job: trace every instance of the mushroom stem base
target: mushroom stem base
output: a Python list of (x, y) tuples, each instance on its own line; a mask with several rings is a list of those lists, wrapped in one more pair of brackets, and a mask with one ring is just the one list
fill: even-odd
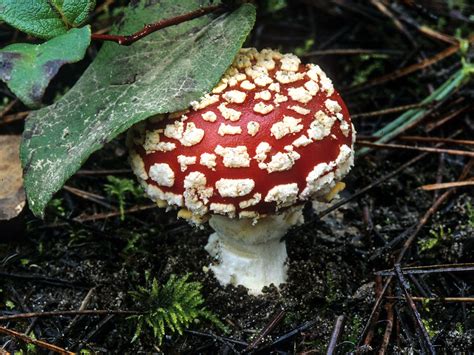
[(206, 249), (210, 255), (218, 260), (217, 264), (210, 265), (210, 269), (214, 272), (215, 276), (222, 285), (232, 284), (245, 286), (251, 294), (260, 294), (263, 287), (273, 284), (278, 287), (282, 283), (286, 282), (287, 276), (287, 267), (286, 263), (287, 255), (285, 242), (280, 240), (286, 233), (291, 226), (302, 223), (302, 208), (298, 206), (278, 214), (262, 218), (255, 222), (251, 219), (234, 219), (216, 215), (212, 216), (209, 222), (215, 233), (210, 235)]

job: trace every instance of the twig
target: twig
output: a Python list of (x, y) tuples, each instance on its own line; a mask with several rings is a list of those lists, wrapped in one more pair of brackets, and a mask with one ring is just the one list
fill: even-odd
[[(375, 333), (375, 326), (379, 318), (380, 312), (380, 308), (378, 308), (375, 313), (372, 319), (372, 321), (369, 328), (367, 332), (367, 335), (364, 340), (364, 345), (370, 345)], [(379, 298), (382, 293), (383, 287), (382, 282), (382, 278), (380, 275), (376, 275), (375, 278), (375, 295), (377, 299)]]
[(405, 296), (407, 302), (412, 313), (412, 315), (419, 330), (422, 335), (428, 349), (431, 354), (436, 354), (427, 331), (422, 321), (421, 317), (411, 296), (409, 292), (408, 285), (401, 271), (400, 263), (396, 263), (394, 269), (395, 272)]
[(282, 321), (285, 315), (285, 310), (281, 310), (281, 311), (277, 313), (275, 317), (262, 329), (253, 341), (249, 345), (249, 346), (243, 351), (248, 352), (256, 348), (259, 343)]
[(328, 347), (327, 351), (327, 355), (331, 355), (335, 354), (335, 351), (344, 327), (345, 315), (341, 315), (336, 318), (336, 319), (334, 327)]
[(372, 327), (375, 322), (374, 321), (376, 315), (378, 315), (380, 305), (387, 291), (392, 280), (392, 276), (389, 276), (385, 282), (385, 283), (380, 294), (376, 299), (374, 306), (373, 306), (370, 314), (365, 326), (364, 327), (359, 337), (358, 343), (358, 347), (362, 345), (362, 343), (366, 343), (365, 338), (366, 340), (366, 333), (368, 336), (368, 330)]
[[(456, 139), (438, 137), (418, 136), (400, 136), (396, 140), (415, 142), (443, 143), (457, 145), (461, 145), (474, 146), (474, 140)], [(357, 138), (364, 141), (373, 141), (378, 139), (378, 137), (367, 135), (358, 135)]]
[(86, 200), (91, 201), (109, 209), (112, 210), (116, 211), (117, 209), (116, 207), (104, 201), (105, 197), (100, 195), (89, 192), (73, 187), (64, 184), (63, 189), (73, 194), (74, 195)]
[[(424, 266), (419, 266), (402, 268), (401, 270), (403, 274), (425, 274), (436, 273), (465, 272), (474, 271), (474, 263), (465, 263), (461, 264), (444, 264)], [(391, 269), (389, 270), (384, 270), (376, 272), (375, 271), (375, 275), (386, 276), (395, 275), (394, 271)]]
[(34, 312), (18, 314), (4, 316), (0, 316), (0, 321), (14, 321), (32, 318), (38, 318), (63, 316), (80, 315), (135, 315), (144, 314), (147, 312), (143, 312), (124, 310), (69, 310), (64, 311), (58, 311), (38, 312)]
[(62, 348), (52, 344), (50, 344), (44, 341), (35, 339), (32, 338), (23, 333), (20, 333), (5, 327), (0, 326), (0, 333), (13, 337), (22, 341), (26, 343), (32, 344), (47, 350), (55, 352), (61, 354), (74, 355), (74, 353), (68, 351)]
[(375, 111), (351, 115), (352, 120), (353, 119), (358, 118), (371, 117), (385, 115), (399, 112), (406, 111), (410, 109), (419, 108), (423, 108), (432, 105), (432, 103), (417, 103), (413, 104), (406, 105)]
[(303, 58), (319, 56), (336, 55), (351, 55), (374, 54), (397, 55), (401, 55), (404, 53), (398, 50), (376, 49), (371, 49), (351, 48), (347, 49), (343, 48), (334, 48), (336, 49), (318, 50), (307, 52), (299, 56)]
[(429, 184), (421, 186), (417, 189), (428, 191), (457, 187), (474, 186), (474, 178), (471, 178), (471, 179), (463, 181), (451, 182), (441, 183)]
[(287, 333), (279, 337), (272, 343), (271, 344), (260, 349), (257, 353), (261, 353), (266, 354), (269, 352), (266, 350), (279, 346), (284, 343), (288, 341), (294, 337), (301, 332), (311, 328), (312, 327), (316, 324), (316, 320), (312, 320), (306, 322)]
[(71, 345), (71, 349), (76, 347), (79, 342), (79, 347), (78, 351), (75, 353), (80, 353), (83, 346), (85, 344), (99, 332), (114, 316), (113, 314), (109, 314), (96, 325), (84, 338), (77, 342)]
[[(413, 301), (422, 302), (429, 302), (450, 303), (474, 303), (474, 297), (417, 297), (413, 296), (411, 297)], [(399, 297), (389, 296), (384, 297), (387, 299), (394, 300), (398, 300), (403, 299)]]
[(459, 48), (459, 44), (455, 44), (445, 49), (433, 56), (422, 61), (394, 71), (390, 73), (374, 79), (362, 84), (354, 86), (346, 91), (352, 93), (373, 87), (387, 82), (395, 80), (408, 75), (419, 70), (424, 69), (454, 54), (458, 52)]
[(436, 137), (432, 137), (412, 136), (402, 136), (398, 137), (399, 140), (410, 141), (419, 141), (423, 142), (440, 143), (445, 143), (450, 144), (461, 145), (474, 146), (474, 140), (469, 140), (455, 139)]
[(455, 37), (447, 35), (426, 26), (417, 26), (417, 28), (421, 33), (426, 35), (428, 37), (444, 42), (448, 44), (456, 44), (458, 41)]
[(168, 19), (163, 20), (156, 23), (145, 25), (143, 29), (130, 35), (115, 35), (95, 33), (91, 35), (91, 40), (104, 41), (111, 41), (126, 46), (130, 45), (142, 38), (151, 34), (159, 30), (185, 22), (219, 10), (223, 9), (223, 5), (210, 5), (212, 6), (203, 7), (194, 11)]
[(385, 330), (382, 343), (380, 347), (379, 354), (380, 355), (384, 355), (386, 352), (390, 339), (392, 333), (394, 317), (393, 307), (393, 303), (388, 301), (385, 307), (385, 308), (387, 316), (387, 321), (386, 319), (387, 324)]
[[(68, 325), (55, 340), (56, 343), (58, 340), (62, 340), (71, 330), (79, 320), (82, 316), (79, 314), (77, 314)], [(88, 306), (96, 289), (95, 287), (94, 287), (89, 290), (81, 303), (80, 307), (79, 307), (78, 311), (82, 311), (86, 309)]]
[(408, 150), (412, 150), (424, 152), (435, 153), (445, 153), (451, 155), (457, 155), (461, 156), (474, 157), (474, 152), (461, 150), (449, 149), (429, 147), (410, 146), (406, 145), (395, 144), (381, 143), (377, 143), (366, 141), (356, 141), (356, 144), (367, 147), (378, 148), (397, 149)]
[(24, 111), (26, 112), (21, 112), (8, 115), (7, 115), (2, 118), (4, 119), (0, 121), (0, 126), (8, 124), (14, 122), (19, 121), (25, 118), (30, 112), (28, 111)]
[(434, 122), (430, 123), (427, 124), (425, 128), (425, 132), (430, 132), (435, 129), (461, 114), (470, 109), (472, 109), (472, 105), (466, 104), (468, 105), (466, 105)]
[(222, 341), (228, 342), (247, 347), (248, 343), (238, 340), (236, 340), (231, 338), (218, 336), (214, 334), (210, 334), (192, 330), (186, 329), (184, 332), (188, 334), (210, 338)]
[(7, 113), (17, 104), (18, 100), (19, 99), (14, 99), (3, 108), (0, 112), (0, 118), (4, 118), (2, 117)]
[[(90, 215), (79, 216), (72, 219), (73, 221), (81, 223), (83, 222), (90, 221), (94, 221), (111, 218), (112, 217), (120, 216), (122, 212), (118, 211), (113, 211), (115, 212), (101, 213)], [(124, 211), (124, 214), (138, 212), (150, 209), (156, 208), (157, 206), (156, 204), (152, 204), (150, 205), (145, 205), (135, 206), (131, 208)]]
[(405, 36), (411, 43), (414, 47), (416, 46), (416, 42), (411, 34), (405, 27), (398, 18), (396, 18), (390, 10), (379, 0), (370, 0), (370, 1), (377, 9), (391, 20), (397, 29), (405, 35)]
[(111, 175), (124, 174), (128, 174), (132, 173), (132, 169), (113, 169), (105, 170), (107, 169), (99, 170), (88, 170), (82, 169), (75, 173), (77, 174), (74, 175)]
[(54, 286), (66, 287), (75, 288), (85, 288), (87, 285), (71, 281), (60, 279), (50, 278), (45, 276), (32, 274), (21, 274), (2, 272), (0, 270), (0, 277), (11, 278), (23, 280), (38, 282)]

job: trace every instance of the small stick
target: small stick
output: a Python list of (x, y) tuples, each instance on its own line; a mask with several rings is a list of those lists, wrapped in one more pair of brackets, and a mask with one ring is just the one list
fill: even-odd
[(430, 184), (424, 185), (418, 188), (419, 189), (427, 191), (437, 190), (441, 189), (445, 189), (454, 187), (458, 187), (473, 186), (474, 184), (474, 178), (471, 178), (471, 179), (464, 181), (451, 182), (441, 183)]
[(130, 35), (115, 35), (95, 33), (91, 35), (92, 40), (103, 41), (111, 41), (126, 46), (130, 45), (142, 38), (161, 29), (176, 25), (202, 16), (214, 12), (223, 8), (223, 5), (213, 5), (211, 6), (203, 7), (194, 11), (168, 19), (163, 20), (156, 23), (145, 25), (143, 29)]
[(0, 277), (31, 281), (38, 282), (54, 286), (74, 288), (85, 288), (86, 286), (82, 284), (67, 280), (52, 278), (40, 275), (34, 274), (20, 274), (4, 272), (0, 271)]
[(63, 189), (69, 192), (74, 195), (86, 200), (91, 201), (111, 210), (117, 211), (117, 208), (110, 204), (104, 201), (107, 199), (103, 196), (89, 192), (76, 188), (67, 185), (63, 185)]
[(376, 148), (398, 149), (407, 150), (412, 150), (431, 153), (445, 153), (451, 155), (457, 155), (461, 156), (474, 157), (474, 152), (461, 150), (449, 149), (429, 147), (425, 147), (402, 145), (397, 144), (381, 143), (377, 143), (366, 141), (356, 141), (356, 144), (363, 146), (371, 147)]
[(16, 331), (0, 326), (0, 333), (13, 337), (22, 341), (26, 343), (35, 345), (44, 349), (55, 352), (61, 354), (74, 355), (74, 353), (68, 351), (62, 348), (52, 344), (50, 344), (44, 341), (35, 339), (32, 338), (23, 333), (16, 332)]
[[(416, 142), (442, 143), (452, 144), (457, 145), (461, 145), (474, 146), (474, 140), (470, 140), (454, 139), (438, 137), (411, 136), (401, 136), (396, 138), (398, 140)], [(379, 137), (366, 135), (358, 135), (357, 138), (363, 141), (373, 141), (379, 139)]]
[(423, 34), (434, 39), (450, 44), (456, 44), (458, 41), (455, 37), (451, 36), (445, 34), (432, 29), (428, 27), (423, 25), (416, 28)]
[(352, 87), (348, 89), (348, 92), (352, 93), (367, 89), (372, 87), (378, 85), (401, 78), (402, 77), (410, 74), (417, 71), (428, 67), (458, 52), (459, 48), (459, 44), (455, 44), (440, 52), (435, 55), (420, 62), (394, 71), (390, 73), (374, 79), (362, 84), (357, 85)]
[(371, 54), (375, 54), (398, 55), (402, 55), (404, 52), (397, 50), (375, 49), (348, 48), (350, 49), (340, 48), (334, 48), (336, 49), (318, 50), (307, 52), (299, 56), (303, 58), (318, 56), (335, 55), (352, 55)]
[[(419, 297), (413, 296), (411, 297), (413, 301), (422, 302), (428, 302), (449, 303), (474, 303), (474, 297), (436, 297), (438, 298), (432, 297)], [(400, 300), (403, 298), (392, 296), (387, 296), (384, 298), (391, 300)]]
[(400, 263), (396, 263), (394, 269), (396, 274), (399, 281), (401, 287), (403, 291), (407, 302), (412, 313), (412, 315), (419, 330), (422, 335), (430, 353), (432, 354), (436, 354), (427, 331), (422, 321), (421, 317), (411, 296), (409, 292), (408, 285), (401, 271)]
[[(364, 345), (370, 345), (374, 336), (375, 330), (375, 326), (379, 318), (380, 314), (380, 307), (373, 316), (371, 324), (364, 341)], [(382, 278), (380, 275), (376, 275), (375, 278), (375, 295), (377, 299), (379, 298), (382, 293), (383, 286), (382, 283)]]
[(446, 143), (450, 144), (463, 145), (474, 146), (474, 140), (467, 140), (455, 139), (436, 137), (432, 137), (412, 136), (401, 136), (396, 139), (407, 141), (416, 141), (438, 143)]
[(336, 319), (333, 332), (332, 333), (329, 345), (328, 344), (327, 355), (331, 355), (335, 354), (335, 351), (341, 335), (342, 335), (342, 331), (344, 326), (345, 316), (341, 315), (336, 318)]
[(465, 105), (459, 109), (449, 114), (434, 122), (426, 124), (425, 130), (426, 132), (430, 132), (435, 129), (439, 127), (464, 112), (471, 108), (471, 106), (469, 105)]
[(375, 322), (374, 320), (376, 315), (378, 316), (379, 312), (379, 308), (392, 280), (393, 276), (389, 276), (385, 282), (385, 283), (380, 294), (376, 299), (374, 306), (373, 306), (370, 314), (365, 326), (364, 327), (361, 334), (360, 334), (358, 342), (358, 346), (362, 345), (362, 343), (365, 343), (366, 335), (367, 334), (370, 327), (372, 327)]
[(231, 338), (218, 336), (214, 334), (210, 334), (192, 330), (187, 329), (183, 331), (188, 334), (210, 338), (222, 341), (223, 342), (228, 342), (243, 346), (248, 346), (248, 343), (238, 340), (236, 340)]
[[(112, 217), (120, 216), (122, 212), (118, 211), (113, 211), (115, 212), (101, 213), (91, 215), (79, 216), (72, 219), (74, 222), (78, 222), (80, 223), (88, 221), (94, 221), (111, 218)], [(125, 214), (137, 212), (155, 208), (158, 206), (155, 204), (150, 204), (152, 205), (147, 205), (135, 206), (131, 208), (124, 211), (124, 215)]]
[(419, 108), (423, 108), (428, 107), (432, 105), (432, 103), (416, 103), (414, 104), (404, 105), (380, 110), (363, 113), (350, 115), (352, 119), (358, 118), (369, 117), (371, 117), (384, 115), (406, 111), (412, 109)]
[(284, 343), (291, 339), (299, 333), (311, 328), (312, 327), (316, 324), (316, 320), (312, 320), (304, 323), (296, 328), (281, 336), (277, 339), (271, 344), (267, 346), (262, 349), (260, 349), (261, 351), (273, 348), (279, 346)]
[(417, 44), (411, 34), (405, 27), (398, 18), (396, 18), (392, 12), (379, 0), (370, 0), (371, 3), (382, 13), (389, 18), (390, 18), (396, 28), (405, 35), (405, 36), (411, 43), (415, 48)]
[(17, 104), (18, 100), (19, 99), (14, 99), (3, 108), (4, 109), (0, 111), (0, 118), (4, 118), (2, 117), (7, 113)]
[(243, 351), (247, 352), (252, 350), (256, 348), (259, 343), (281, 322), (285, 315), (285, 310), (281, 310), (261, 331), (252, 343)]
[[(81, 316), (81, 315), (77, 314), (68, 325), (55, 340), (56, 343), (58, 340), (62, 340), (66, 335), (68, 335), (71, 330), (79, 320)], [(96, 287), (92, 287), (87, 293), (80, 306), (78, 310), (81, 311), (85, 310), (88, 306), (96, 289)]]
[(19, 121), (25, 118), (31, 112), (27, 111), (24, 111), (26, 112), (21, 112), (7, 115), (2, 118), (4, 119), (0, 121), (0, 126), (8, 124), (14, 122)]
[(0, 316), (0, 321), (13, 321), (27, 319), (31, 318), (46, 317), (66, 316), (77, 315), (138, 315), (147, 313), (143, 312), (124, 310), (70, 310), (68, 311), (58, 311), (38, 312), (34, 312), (17, 314), (4, 316)]
[(79, 342), (79, 348), (77, 352), (75, 353), (80, 353), (82, 349), (82, 347), (90, 341), (90, 339), (94, 337), (111, 319), (113, 319), (114, 315), (108, 315), (98, 323), (85, 337), (85, 338), (71, 345), (71, 349), (75, 348)]
[[(419, 266), (402, 268), (401, 270), (403, 274), (426, 274), (433, 273), (456, 272), (461, 272), (474, 271), (474, 263), (463, 263), (461, 264), (444, 264), (424, 266)], [(375, 271), (375, 275), (386, 276), (395, 275), (393, 269), (389, 270), (384, 270), (376, 272)]]
[(107, 169), (101, 170), (86, 170), (82, 169), (77, 172), (76, 171), (76, 175), (110, 175), (123, 174), (127, 174), (132, 173), (132, 169), (113, 169), (105, 170)]
[(393, 304), (392, 302), (388, 302), (385, 307), (385, 308), (387, 315), (387, 325), (384, 334), (382, 343), (380, 347), (379, 354), (379, 355), (383, 355), (386, 353), (389, 343), (392, 332), (393, 327), (394, 315), (393, 308)]

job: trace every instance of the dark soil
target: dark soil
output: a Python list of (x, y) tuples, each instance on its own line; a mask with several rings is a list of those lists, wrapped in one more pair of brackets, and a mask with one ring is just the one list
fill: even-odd
[[(0, 324), (73, 351), (113, 352), (224, 353), (242, 352), (245, 347), (231, 340), (250, 343), (282, 309), (285, 317), (257, 347), (263, 354), (274, 350), (291, 353), (325, 353), (338, 315), (346, 316), (336, 353), (356, 351), (359, 338), (375, 303), (376, 271), (390, 269), (413, 228), (441, 192), (424, 192), (417, 187), (435, 182), (438, 177), (444, 182), (457, 180), (469, 159), (447, 155), (431, 154), (321, 219), (308, 208), (306, 224), (291, 231), (286, 238), (289, 256), (289, 281), (279, 289), (270, 286), (260, 297), (249, 296), (243, 287), (221, 287), (204, 267), (212, 262), (204, 249), (210, 229), (197, 229), (176, 218), (175, 213), (156, 208), (126, 214), (123, 221), (119, 216), (77, 223), (73, 218), (111, 212), (108, 208), (63, 190), (56, 197), (43, 222), (26, 212), (14, 222), (0, 224), (0, 312), (4, 315), (19, 313), (78, 309), (89, 291), (94, 289), (86, 309), (140, 310), (129, 292), (145, 285), (146, 273), (164, 283), (172, 275), (190, 275), (190, 280), (202, 282), (205, 305), (229, 328), (227, 333), (204, 321), (193, 324), (183, 336), (169, 334), (161, 346), (146, 329), (135, 343), (130, 343), (135, 330), (133, 321), (122, 315), (101, 316), (83, 315), (72, 323), (73, 317), (52, 317)], [(306, 58), (326, 68), (354, 114), (418, 102), (444, 81), (460, 58), (455, 58), (398, 80), (359, 92), (350, 92), (349, 87), (421, 60), (440, 51), (445, 45), (426, 38), (410, 28), (419, 47), (414, 50), (404, 35), (367, 2), (343, 1), (347, 5), (309, 6), (306, 1), (294, 1), (286, 9), (269, 13), (262, 11), (248, 46), (281, 48), (286, 51), (302, 50), (309, 38), (317, 42), (304, 51), (343, 48), (393, 49), (402, 53), (398, 56), (327, 56)], [(460, 188), (447, 200), (421, 230), (402, 262), (402, 267), (474, 262), (474, 200), (471, 189)], [(439, 351), (474, 351), (474, 315), (472, 303), (426, 301), (415, 303), (432, 342)], [(379, 150), (359, 159), (345, 181), (348, 187), (340, 196), (346, 198), (420, 153)], [(410, 295), (430, 298), (455, 297), (473, 297), (474, 276), (471, 271), (419, 275), (409, 279)], [(405, 299), (400, 283), (394, 280), (387, 294), (395, 298), (395, 321), (387, 353), (427, 351)], [(92, 156), (83, 168), (88, 170), (127, 169), (125, 145), (121, 137)], [(448, 33), (460, 28), (465, 35), (470, 27), (460, 20), (444, 17), (427, 1), (423, 9), (446, 22), (443, 28), (419, 9), (406, 6), (401, 9), (420, 22)], [(427, 135), (426, 126), (459, 107), (459, 100), (472, 100), (472, 88), (467, 87), (449, 98), (436, 112), (410, 131), (411, 135)], [(116, 207), (119, 202), (105, 193), (106, 175), (85, 175), (77, 174), (66, 185), (107, 197), (103, 200)], [(445, 137), (460, 129), (457, 139), (472, 139), (473, 127), (467, 112), (432, 132), (432, 136)], [(398, 115), (390, 114), (353, 120), (360, 135), (368, 135)], [(370, 347), (360, 348), (379, 350), (386, 327), (385, 299)], [(0, 348), (9, 351), (44, 352), (39, 347), (29, 347), (15, 339), (0, 336)], [(148, 199), (128, 194), (126, 207), (149, 205)], [(354, 18), (354, 8), (369, 16), (363, 20)], [(119, 177), (133, 179), (131, 173), (121, 173)], [(11, 125), (8, 132), (22, 129)], [(271, 346), (278, 339), (288, 340)]]

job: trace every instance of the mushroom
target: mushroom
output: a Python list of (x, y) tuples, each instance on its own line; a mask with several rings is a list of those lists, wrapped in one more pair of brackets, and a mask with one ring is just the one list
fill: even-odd
[(263, 287), (272, 284), (277, 286), (287, 280), (287, 254), (285, 242), (281, 240), (291, 226), (303, 223), (302, 206), (307, 201), (326, 201), (334, 196), (343, 186), (340, 181), (348, 172), (353, 164), (353, 143), (356, 136), (347, 109), (338, 93), (334, 89), (331, 81), (319, 66), (311, 64), (303, 65), (297, 56), (265, 49), (260, 52), (253, 48), (242, 49), (217, 86), (198, 102), (192, 102), (188, 110), (150, 119), (135, 126), (128, 134), (131, 165), (149, 197), (162, 207), (179, 209), (178, 216), (198, 225), (208, 221), (215, 232), (210, 236), (206, 249), (216, 262), (210, 267), (221, 284), (244, 285), (253, 294), (259, 294)]

